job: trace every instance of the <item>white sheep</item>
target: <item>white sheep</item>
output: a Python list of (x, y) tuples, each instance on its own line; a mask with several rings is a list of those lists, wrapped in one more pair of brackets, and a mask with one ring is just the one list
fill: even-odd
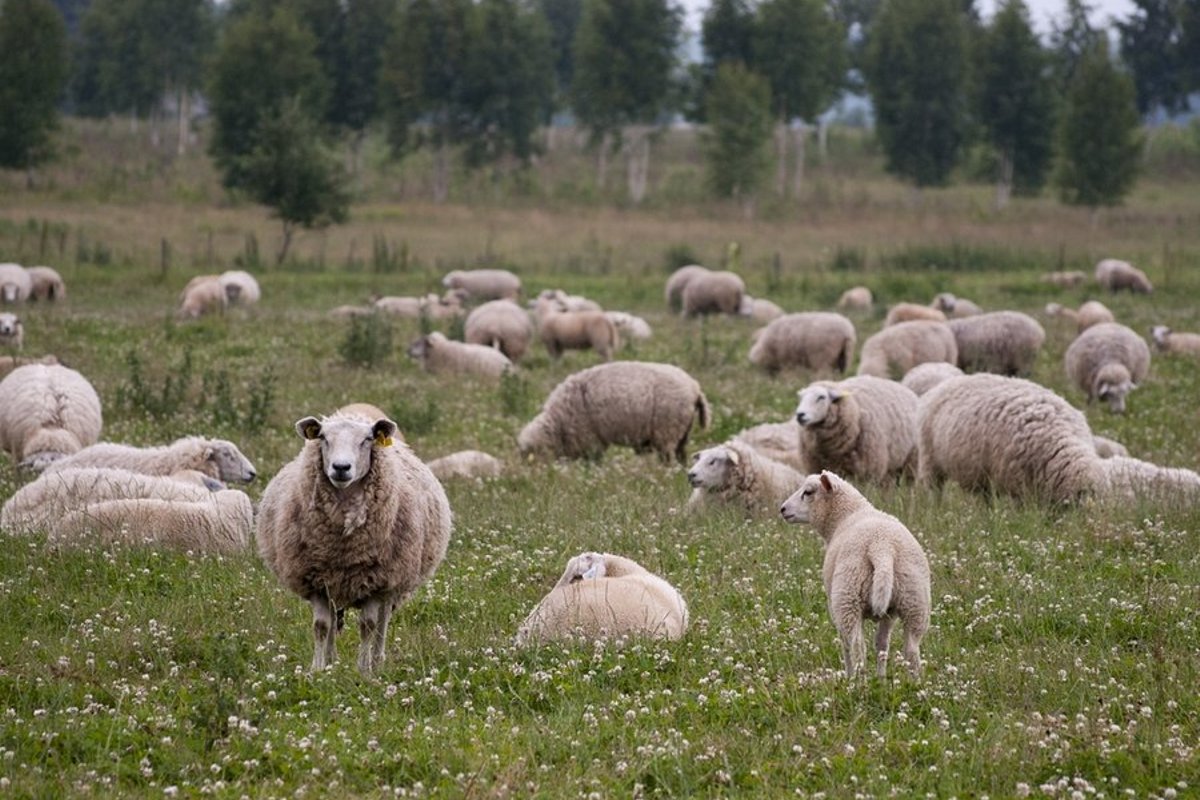
[(839, 382), (818, 381), (799, 391), (796, 419), (800, 426), (802, 473), (809, 474), (827, 469), (841, 474), (879, 482), (890, 476), (911, 475), (916, 464), (916, 426), (918, 399), (912, 391), (896, 382), (869, 376), (859, 376)]
[(759, 424), (738, 432), (732, 438), (748, 445), (766, 457), (787, 465), (797, 470), (801, 470), (803, 466), (800, 456), (800, 427), (793, 417), (785, 422)]
[(714, 314), (736, 315), (741, 307), (745, 288), (742, 278), (733, 272), (725, 271), (716, 272), (708, 271), (688, 279), (682, 293), (682, 313), (686, 317)]
[(654, 450), (665, 463), (673, 458), (684, 464), (688, 438), (695, 423), (706, 429), (710, 418), (710, 407), (699, 384), (683, 370), (672, 365), (632, 361), (620, 361), (594, 366), (568, 376), (551, 392), (538, 415), (521, 430), (517, 444), (522, 454), (541, 453), (570, 458), (598, 457), (609, 445), (631, 446), (638, 452)]
[(255, 466), (232, 441), (196, 436), (188, 436), (177, 439), (169, 445), (142, 447), (107, 442), (90, 445), (47, 466), (47, 471), (93, 467), (120, 469), (143, 474), (164, 476), (183, 470), (196, 470), (218, 481), (249, 483), (256, 478)]
[(428, 294), (420, 297), (410, 296), (395, 296), (391, 295), (376, 297), (372, 303), (375, 309), (391, 315), (403, 318), (417, 319), (421, 317), (431, 302), (441, 302), (436, 294)]
[(1100, 286), (1112, 292), (1127, 290), (1137, 293), (1153, 293), (1153, 286), (1143, 271), (1134, 267), (1126, 261), (1115, 259), (1103, 259), (1096, 264), (1095, 271), (1095, 279)]
[(408, 355), (420, 362), (424, 370), (431, 373), (452, 373), (476, 375), (496, 379), (514, 366), (501, 350), (479, 344), (471, 344), (453, 341), (436, 331), (415, 340), (407, 350)]
[(900, 383), (914, 392), (918, 397), (922, 396), (939, 383), (949, 378), (960, 376), (965, 373), (952, 363), (940, 362), (927, 362), (914, 367), (905, 374)]
[(0, 378), (5, 377), (14, 370), (19, 367), (32, 364), (49, 365), (56, 365), (59, 363), (57, 357), (53, 355), (49, 355), (38, 357), (27, 357), (8, 355), (0, 355)]
[(1196, 356), (1200, 356), (1200, 334), (1185, 332), (1174, 332), (1170, 327), (1163, 325), (1156, 325), (1151, 328), (1151, 338), (1156, 349), (1162, 353), (1178, 353)]
[(55, 545), (76, 545), (90, 542), (163, 545), (177, 550), (213, 554), (234, 554), (246, 550), (253, 528), (253, 508), (248, 496), (239, 490), (220, 490), (194, 501), (166, 500), (154, 498), (119, 499), (96, 502), (70, 512), (49, 528), (48, 542)]
[(15, 369), (0, 381), (0, 447), (23, 465), (39, 471), (50, 463), (96, 442), (101, 432), (102, 418), (100, 398), (86, 378), (76, 371), (60, 365), (29, 364)]
[(811, 370), (836, 370), (844, 373), (853, 359), (856, 337), (854, 325), (849, 319), (840, 314), (829, 312), (801, 312), (784, 315), (772, 321), (757, 334), (749, 354), (749, 361), (773, 374), (785, 368), (801, 368)]
[(944, 322), (947, 318), (946, 314), (938, 309), (920, 304), (907, 302), (901, 302), (890, 307), (884, 322), (885, 327), (908, 321), (920, 320)]
[(0, 303), (7, 304), (13, 304), (25, 302), (29, 298), (32, 291), (32, 281), (27, 270), (19, 264), (13, 263), (0, 263)]
[(217, 275), (199, 275), (190, 280), (180, 295), (176, 316), (181, 319), (195, 319), (208, 314), (224, 312), (228, 305), (228, 296)]
[(484, 301), (502, 299), (515, 300), (519, 297), (522, 286), (520, 278), (510, 271), (501, 269), (477, 269), (475, 270), (458, 270), (452, 271), (444, 276), (442, 283), (445, 288), (463, 290), (471, 302), (478, 303)]
[(0, 312), (0, 348), (14, 352), (18, 352), (23, 349), (24, 326), (17, 315), (6, 312)]
[(36, 300), (57, 301), (66, 298), (66, 289), (62, 276), (54, 269), (47, 266), (35, 266), (26, 268), (31, 281), (30, 300)]
[(670, 275), (665, 285), (664, 296), (669, 309), (673, 311), (679, 311), (683, 308), (682, 296), (687, 283), (697, 276), (710, 273), (707, 268), (697, 265), (689, 265), (678, 268)]
[(1058, 303), (1048, 303), (1045, 307), (1045, 313), (1050, 316), (1054, 316), (1064, 318), (1076, 324), (1077, 333), (1081, 333), (1088, 328), (1094, 325), (1106, 322), (1114, 322), (1115, 318), (1111, 311), (1103, 304), (1094, 300), (1083, 303), (1077, 311), (1066, 307)]
[(1164, 467), (1148, 462), (1120, 455), (1114, 455), (1102, 461), (1101, 478), (1095, 494), (1100, 500), (1121, 503), (1148, 500), (1160, 503), (1193, 505), (1200, 501), (1200, 474), (1191, 469)]
[(594, 349), (603, 360), (608, 361), (619, 346), (619, 336), (616, 326), (603, 311), (568, 311), (561, 300), (551, 295), (539, 297), (535, 303), (539, 337), (553, 360), (560, 358), (566, 349)]
[(1112, 413), (1124, 413), (1126, 405), (1126, 396), (1147, 376), (1151, 358), (1150, 351), (1144, 340), (1128, 327), (1115, 323), (1101, 323), (1087, 329), (1072, 342), (1064, 356), (1064, 365), (1068, 379), (1086, 393), (1089, 403), (1097, 399), (1107, 403)]
[(763, 298), (755, 298), (744, 295), (738, 312), (740, 316), (748, 317), (756, 322), (765, 324), (784, 315), (784, 311), (778, 304)]
[(837, 302), (836, 306), (839, 310), (856, 312), (869, 311), (873, 304), (873, 296), (869, 288), (862, 286), (856, 286), (844, 291)]
[(397, 425), (386, 417), (369, 423), (357, 416), (304, 417), (294, 427), (305, 443), (299, 455), (281, 468), (262, 494), (257, 521), (256, 537), (260, 556), (282, 585), (310, 603), (313, 609), (314, 671), (324, 669), (336, 659), (335, 637), (346, 608), (358, 608), (361, 639), (357, 668), (370, 675), (384, 661), (387, 627), (392, 611), (433, 575), (446, 553), (452, 526), (451, 511), (444, 489), (426, 466), (404, 445), (391, 441)]
[(529, 314), (512, 300), (494, 300), (483, 304), (472, 310), (464, 322), (464, 339), (467, 343), (484, 345), (498, 349), (515, 364), (526, 352), (534, 334), (534, 326)]
[(736, 504), (751, 514), (764, 511), (773, 514), (780, 503), (794, 492), (803, 481), (803, 475), (788, 465), (771, 459), (761, 454), (749, 444), (734, 438), (722, 444), (699, 451), (693, 458), (693, 464), (687, 472), (688, 481), (694, 490), (688, 501), (688, 507), (694, 509), (714, 504)]
[(954, 333), (958, 351), (958, 366), (966, 372), (985, 371), (1008, 375), (1025, 375), (1031, 372), (1038, 353), (1045, 339), (1044, 329), (1030, 316), (1016, 311), (998, 311), (950, 320), (946, 323)]
[(886, 676), (890, 633), (896, 618), (903, 622), (903, 654), (914, 677), (921, 672), (920, 645), (931, 621), (931, 573), (928, 560), (920, 543), (900, 520), (875, 508), (854, 486), (828, 471), (808, 476), (800, 489), (783, 503), (780, 514), (790, 523), (809, 523), (824, 542), (823, 580), (829, 612), (841, 640), (845, 673), (850, 679), (865, 662), (865, 644), (862, 627), (866, 618), (879, 622), (875, 640), (877, 675)]
[(539, 293), (538, 297), (532, 302), (532, 307), (536, 308), (538, 301), (550, 299), (555, 300), (563, 311), (603, 311), (602, 305), (583, 296), (570, 294), (560, 289), (546, 289)]
[(982, 309), (972, 301), (959, 297), (947, 292), (943, 292), (936, 295), (930, 306), (941, 311), (949, 318), (958, 318), (977, 315), (982, 313)]
[(675, 587), (628, 558), (606, 553), (586, 552), (573, 557), (554, 588), (540, 601), (518, 628), (515, 641), (519, 647), (584, 636), (589, 640), (635, 636), (678, 641), (685, 634), (689, 620), (686, 602)]
[(953, 364), (957, 361), (958, 351), (954, 334), (945, 323), (923, 320), (914, 320), (899, 323), (883, 328), (866, 340), (862, 346), (858, 374), (899, 379), (917, 365), (929, 362), (942, 362)]
[(227, 306), (247, 306), (257, 304), (261, 297), (260, 287), (254, 276), (243, 270), (228, 270), (218, 276), (218, 281), (226, 293)]
[(1061, 288), (1073, 288), (1081, 285), (1086, 279), (1085, 273), (1077, 270), (1071, 271), (1054, 271), (1043, 274), (1041, 280), (1054, 286)]
[(466, 450), (455, 452), (426, 462), (432, 473), (441, 481), (457, 478), (467, 479), (499, 477), (504, 465), (499, 459), (487, 453), (476, 450)]
[(652, 329), (646, 320), (641, 317), (622, 311), (606, 311), (605, 314), (616, 327), (620, 335), (629, 339), (647, 339), (652, 337)]

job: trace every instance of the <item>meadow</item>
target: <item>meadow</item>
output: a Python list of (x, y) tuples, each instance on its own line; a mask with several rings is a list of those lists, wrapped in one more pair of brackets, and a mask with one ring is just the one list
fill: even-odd
[[(669, 141), (646, 208), (601, 201), (565, 168), (540, 172), (543, 187), (518, 197), (463, 178), (457, 201), (440, 207), (420, 199), (420, 164), (371, 172), (348, 226), (302, 235), (287, 263), (272, 263), (279, 227), (263, 210), (224, 198), (199, 155), (160, 160), (111, 128), (75, 129), (65, 158), (28, 191), (19, 176), (0, 181), (0, 259), (55, 265), (69, 285), (65, 303), (22, 306), (27, 354), (53, 353), (93, 381), (104, 403), (104, 439), (151, 445), (198, 433), (233, 439), (259, 468), (251, 497), (300, 449), (293, 421), (356, 400), (387, 409), (423, 459), (475, 447), (505, 460), (502, 478), (446, 484), (456, 521), (450, 551), (436, 576), (393, 616), (386, 663), (374, 680), (356, 673), (354, 619), (339, 638), (339, 664), (313, 676), (310, 607), (278, 586), (254, 554), (215, 558), (133, 546), (51, 550), (43, 538), (0, 533), (0, 787), (6, 796), (428, 797), (802, 796), (807, 797), (1189, 797), (1200, 784), (1200, 509), (1180, 504), (1051, 506), (908, 485), (862, 487), (875, 504), (904, 520), (926, 547), (933, 571), (933, 617), (920, 681), (893, 664), (888, 678), (845, 679), (821, 584), (821, 543), (807, 527), (726, 511), (687, 515), (684, 468), (616, 449), (594, 463), (520, 460), (514, 439), (554, 385), (597, 357), (575, 351), (554, 363), (536, 346), (516, 378), (498, 385), (422, 373), (403, 351), (421, 329), (411, 321), (356, 332), (328, 309), (381, 294), (434, 292), (447, 269), (490, 264), (518, 271), (528, 293), (555, 286), (646, 317), (655, 337), (625, 346), (620, 358), (673, 362), (698, 378), (715, 410), (712, 428), (694, 433), (691, 452), (758, 422), (787, 420), (810, 374), (761, 374), (746, 361), (754, 325), (745, 319), (682, 320), (666, 312), (661, 286), (680, 261), (737, 267), (753, 293), (793, 311), (831, 308), (842, 289), (861, 282), (876, 292), (876, 310), (854, 319), (861, 342), (880, 327), (887, 304), (952, 291), (990, 309), (1020, 309), (1042, 320), (1048, 335), (1032, 377), (1084, 408), (1061, 363), (1073, 330), (1041, 314), (1044, 303), (1100, 299), (1139, 333), (1158, 323), (1200, 330), (1200, 191), (1165, 174), (1142, 182), (1124, 206), (1094, 215), (1039, 197), (994, 212), (989, 187), (971, 183), (918, 195), (882, 176), (871, 152), (812, 169), (807, 197), (745, 215), (740, 207), (690, 200), (698, 176), (694, 143)], [(511, 636), (572, 555), (586, 549), (623, 553), (672, 581), (688, 600), (693, 625), (683, 641), (584, 643), (515, 650)], [(1092, 428), (1155, 463), (1200, 469), (1200, 362), (1158, 355), (1123, 417), (1085, 407)], [(173, 319), (178, 292), (192, 274), (238, 266), (255, 271), (264, 292), (260, 306), (190, 323)], [(1045, 270), (1090, 269), (1100, 257), (1122, 257), (1144, 268), (1158, 289), (1151, 296), (1101, 295), (1093, 283), (1065, 291), (1039, 282)], [(32, 477), (0, 456), (0, 503)]]

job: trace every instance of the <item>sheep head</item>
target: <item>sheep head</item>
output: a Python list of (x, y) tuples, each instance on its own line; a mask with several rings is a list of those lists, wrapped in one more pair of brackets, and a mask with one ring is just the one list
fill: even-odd
[(555, 586), (561, 586), (577, 582), (586, 579), (591, 579), (605, 577), (607, 571), (606, 554), (591, 552), (585, 552), (571, 558), (563, 574)]
[(1123, 364), (1111, 363), (1103, 366), (1097, 373), (1093, 383), (1095, 397), (1107, 403), (1111, 413), (1125, 413), (1125, 400), (1128, 393), (1138, 387), (1133, 381), (1128, 369)]
[(310, 416), (297, 421), (295, 427), (299, 435), (307, 441), (315, 441), (319, 443), (323, 471), (330, 483), (337, 489), (345, 489), (364, 477), (370, 471), (374, 447), (390, 448), (397, 426), (390, 419), (379, 419), (372, 423), (359, 419), (347, 417), (335, 417), (322, 420)]
[(217, 476), (221, 481), (249, 483), (255, 479), (256, 473), (254, 465), (240, 450), (235, 444), (226, 440), (217, 439), (209, 441), (205, 451), (204, 458), (207, 463), (216, 469)]
[(732, 480), (733, 469), (739, 462), (740, 458), (736, 451), (722, 445), (703, 450), (695, 454), (693, 466), (688, 470), (687, 477), (691, 487), (719, 490), (729, 486)]
[[(1165, 325), (1154, 325), (1150, 331), (1152, 340), (1158, 349), (1166, 349), (1167, 344), (1167, 340), (1171, 333), (1171, 328)], [(3, 333), (2, 328), (0, 328), (0, 333)], [(0, 315), (1, 319), (4, 315)]]
[(796, 420), (803, 427), (810, 428), (821, 424), (830, 416), (834, 406), (849, 394), (832, 386), (812, 385), (798, 392), (799, 403), (796, 412)]

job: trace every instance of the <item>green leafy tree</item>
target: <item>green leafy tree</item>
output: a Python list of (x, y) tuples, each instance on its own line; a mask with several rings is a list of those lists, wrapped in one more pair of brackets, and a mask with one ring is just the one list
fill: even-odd
[(685, 96), (683, 112), (688, 119), (698, 122), (705, 122), (707, 112), (707, 97), (720, 65), (727, 63), (753, 64), (753, 43), (756, 30), (755, 9), (748, 0), (714, 0), (705, 13), (701, 23), (701, 35), (703, 58), (700, 63), (689, 65), (684, 88)]
[(1190, 92), (1200, 91), (1200, 0), (1181, 0), (1180, 13), (1180, 39), (1177, 45), (1179, 56), (1179, 66), (1185, 91)]
[(1088, 52), (1098, 46), (1107, 45), (1107, 39), (1104, 32), (1093, 27), (1089, 18), (1094, 8), (1084, 0), (1067, 0), (1064, 16), (1053, 23), (1050, 44), (1053, 60), (1054, 72), (1059, 92), (1065, 94), (1078, 64)]
[(67, 75), (67, 43), (64, 23), (60, 14), (49, 0), (4, 0), (0, 7), (0, 167), (27, 170), (27, 180), (31, 180), (31, 170), (52, 155), (52, 135), (57, 128), (59, 119), (58, 103)]
[(867, 79), (876, 114), (877, 133), (885, 154), (887, 170), (919, 187), (945, 185), (960, 155), (968, 122), (966, 88), (967, 61), (965, 17), (959, 0), (887, 0), (880, 9), (871, 33), (867, 55)]
[(736, 60), (719, 65), (707, 96), (707, 117), (709, 126), (704, 138), (704, 148), (708, 164), (709, 182), (714, 192), (721, 196), (739, 198), (748, 203), (764, 179), (770, 163), (768, 144), (773, 123), (770, 88), (766, 80)]
[(574, 42), (582, 12), (583, 0), (538, 0), (540, 11), (545, 20), (549, 31), (550, 49), (552, 54), (555, 89), (555, 110), (562, 110), (568, 107), (574, 71)]
[(358, 155), (368, 127), (379, 116), (379, 78), (385, 48), (388, 41), (393, 3), (389, 0), (347, 0), (339, 4), (337, 56), (333, 64), (331, 83), (333, 89), (327, 119), (335, 125), (349, 132), (351, 136), (351, 149), (356, 171)]
[(1116, 26), (1119, 32), (1122, 57), (1131, 70), (1136, 87), (1138, 108), (1142, 115), (1160, 106), (1169, 111), (1180, 111), (1186, 109), (1188, 88), (1184, 65), (1185, 57), (1179, 45), (1184, 38), (1182, 4), (1181, 0), (1134, 0), (1135, 10), (1129, 18), (1117, 21)]

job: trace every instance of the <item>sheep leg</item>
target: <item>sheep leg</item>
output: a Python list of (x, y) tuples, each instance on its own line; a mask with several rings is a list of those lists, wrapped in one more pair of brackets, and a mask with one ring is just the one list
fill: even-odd
[(311, 669), (314, 673), (323, 670), (336, 661), (334, 612), (327, 597), (315, 595), (308, 599), (313, 609), (314, 654)]
[(921, 640), (928, 626), (928, 619), (922, 620), (906, 620), (904, 626), (904, 637), (903, 654), (908, 664), (910, 671), (914, 677), (919, 677), (922, 670), (922, 665), (919, 648)]
[(380, 654), (380, 662), (383, 648), (383, 631), (386, 627), (386, 610), (389, 604), (376, 597), (369, 600), (360, 608), (359, 621), (360, 635), (361, 639), (357, 661), (359, 670), (363, 675), (371, 675), (376, 665), (376, 653)]
[(886, 676), (889, 653), (889, 639), (894, 622), (894, 617), (886, 616), (879, 620), (875, 641), (875, 645), (877, 664), (877, 674), (880, 678)]

